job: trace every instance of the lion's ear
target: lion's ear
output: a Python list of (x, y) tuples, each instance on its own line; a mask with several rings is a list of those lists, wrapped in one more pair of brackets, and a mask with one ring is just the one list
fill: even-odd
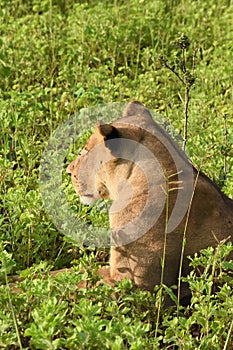
[(109, 124), (104, 124), (98, 121), (97, 121), (96, 125), (96, 129), (100, 135), (105, 139), (103, 140), (115, 139), (113, 138), (118, 138), (119, 136), (117, 129), (113, 126)]
[(135, 101), (130, 102), (126, 107), (123, 113), (123, 117), (137, 116), (144, 116), (144, 117), (152, 119), (152, 117), (148, 109), (143, 106), (140, 102), (133, 100)]

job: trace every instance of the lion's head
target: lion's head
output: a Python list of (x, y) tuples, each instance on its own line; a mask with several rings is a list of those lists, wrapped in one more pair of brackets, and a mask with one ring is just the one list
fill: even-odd
[(131, 122), (129, 118), (132, 111), (132, 106), (141, 113), (139, 125), (143, 125), (143, 118), (145, 123), (151, 122), (151, 117), (145, 108), (137, 102), (133, 102), (131, 108), (127, 109), (123, 119), (111, 125), (97, 122), (94, 132), (88, 140), (85, 146), (74, 161), (67, 167), (67, 172), (71, 174), (72, 182), (77, 193), (80, 197), (81, 202), (85, 204), (90, 204), (100, 198), (105, 198), (115, 200), (119, 197), (119, 192), (121, 188), (130, 177), (137, 167), (138, 176), (142, 177), (141, 180), (143, 185), (143, 172), (140, 172), (140, 167), (139, 160), (144, 161), (153, 157), (153, 153), (146, 149), (147, 145), (144, 150), (140, 147), (145, 139), (145, 135), (146, 131), (136, 125), (134, 120)]

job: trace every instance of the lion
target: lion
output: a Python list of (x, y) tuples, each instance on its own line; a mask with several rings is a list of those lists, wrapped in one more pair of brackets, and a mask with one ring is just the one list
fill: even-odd
[[(68, 166), (67, 171), (71, 175), (72, 183), (82, 203), (89, 205), (101, 198), (113, 200), (109, 213), (109, 218), (111, 230), (111, 242), (109, 267), (101, 268), (99, 272), (107, 283), (113, 284), (127, 277), (132, 280), (133, 286), (153, 292), (156, 285), (163, 283), (168, 286), (177, 285), (181, 260), (182, 262), (182, 276), (186, 276), (190, 270), (188, 256), (192, 256), (204, 248), (216, 246), (218, 242), (229, 239), (233, 242), (233, 201), (220, 191), (214, 183), (194, 166), (186, 155), (172, 139), (153, 119), (148, 109), (137, 101), (132, 101), (127, 106), (121, 119), (111, 124), (104, 124), (97, 122), (95, 129), (83, 149), (74, 161)], [(187, 298), (189, 291), (182, 286), (180, 299)], [(181, 259), (182, 245), (185, 240), (183, 260)]]

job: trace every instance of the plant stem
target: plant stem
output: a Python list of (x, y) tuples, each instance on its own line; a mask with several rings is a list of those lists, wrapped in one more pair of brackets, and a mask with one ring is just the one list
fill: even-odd
[(7, 287), (7, 291), (8, 299), (12, 316), (13, 317), (13, 321), (15, 329), (18, 342), (19, 349), (22, 350), (24, 350), (23, 349), (22, 345), (19, 331), (16, 317), (13, 306), (11, 298), (11, 294), (8, 281), (7, 275), (5, 272), (5, 280)]
[(169, 212), (169, 179), (166, 175), (166, 189), (162, 188), (166, 196), (166, 205), (165, 220), (164, 239), (163, 250), (163, 254), (161, 262), (161, 267), (160, 288), (159, 293), (161, 293), (158, 307), (157, 312), (156, 328), (155, 332), (155, 336), (157, 336), (159, 324), (160, 315), (162, 300), (162, 288), (164, 281), (164, 275), (165, 263), (166, 255), (167, 235), (168, 230)]
[(227, 350), (228, 344), (230, 340), (231, 334), (232, 336), (233, 321), (232, 319), (231, 323), (227, 336), (226, 342), (225, 342), (223, 350)]
[(228, 140), (227, 139), (227, 118), (225, 114), (224, 116), (224, 153), (223, 157), (224, 156), (223, 160), (224, 162), (224, 169), (223, 167), (224, 174), (224, 181), (226, 180), (227, 172), (227, 154), (226, 149)]
[(182, 70), (184, 74), (186, 71), (186, 66), (185, 53), (185, 49), (183, 46), (182, 51)]
[(196, 174), (196, 178), (193, 186), (193, 190), (191, 196), (189, 206), (187, 212), (184, 229), (183, 236), (181, 253), (180, 260), (179, 272), (178, 277), (178, 284), (177, 297), (178, 301), (177, 306), (177, 316), (178, 318), (180, 301), (181, 291), (181, 284), (182, 268), (183, 264), (185, 247), (186, 243), (186, 236), (188, 225), (191, 209), (195, 192), (199, 176), (200, 172), (200, 168)]
[(185, 151), (187, 141), (188, 135), (187, 137), (188, 127), (188, 114), (189, 98), (189, 92), (190, 90), (188, 86), (186, 85), (185, 91), (185, 95), (184, 110), (184, 122), (183, 139), (183, 150)]

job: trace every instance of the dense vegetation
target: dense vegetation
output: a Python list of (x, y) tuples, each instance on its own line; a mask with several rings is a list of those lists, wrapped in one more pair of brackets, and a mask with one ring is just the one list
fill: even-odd
[[(230, 245), (221, 245), (217, 251), (209, 249), (191, 262), (195, 268), (204, 266), (204, 273), (193, 272), (188, 279), (193, 295), (190, 307), (157, 311), (160, 298), (141, 291), (133, 291), (129, 281), (123, 281), (114, 290), (107, 285), (94, 287), (96, 262), (106, 262), (108, 255), (107, 249), (84, 248), (72, 241), (58, 230), (44, 208), (39, 188), (39, 170), (42, 154), (53, 131), (69, 117), (79, 112), (81, 108), (91, 108), (101, 103), (124, 102), (137, 99), (168, 120), (182, 137), (183, 129), (184, 87), (176, 76), (161, 63), (161, 55), (179, 71), (181, 49), (173, 44), (181, 32), (186, 34), (191, 43), (186, 52), (187, 67), (195, 78), (195, 83), (190, 90), (190, 96), (187, 150), (192, 160), (229, 196), (233, 196), (233, 185), (232, 56), (232, 22), (233, 8), (231, 0), (164, 1), (135, 0), (125, 1), (20, 0), (0, 2), (1, 19), (0, 56), (0, 192), (0, 267), (1, 288), (0, 303), (0, 348), (7, 349), (155, 349), (162, 347), (168, 349), (231, 349), (233, 321), (232, 263), (225, 263), (225, 257), (232, 249)], [(106, 213), (80, 206), (64, 170), (63, 178), (67, 196), (74, 211), (98, 225), (106, 221)], [(89, 131), (84, 128), (84, 135), (76, 146), (71, 148), (64, 165), (64, 169), (85, 139)], [(20, 274), (24, 281), (16, 291), (11, 285), (11, 275)], [(49, 271), (72, 266), (73, 273), (64, 272), (52, 277)], [(77, 285), (85, 277), (89, 282), (91, 288), (78, 290)], [(220, 287), (213, 288), (217, 279)], [(221, 271), (216, 278), (217, 267)]]

